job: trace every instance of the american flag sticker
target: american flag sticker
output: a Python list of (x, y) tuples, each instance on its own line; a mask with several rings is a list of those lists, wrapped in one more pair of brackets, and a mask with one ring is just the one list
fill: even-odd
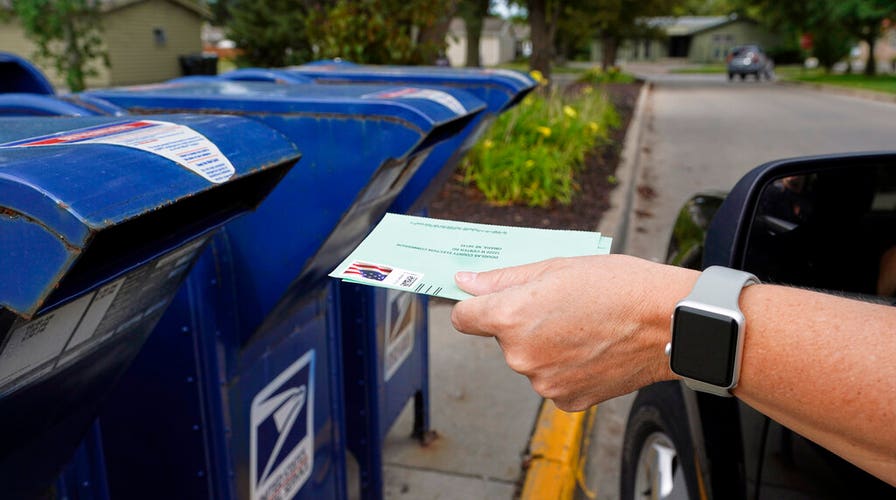
[(413, 272), (384, 265), (360, 261), (353, 261), (342, 272), (340, 277), (354, 281), (395, 286), (402, 288), (411, 288), (422, 279), (423, 274)]

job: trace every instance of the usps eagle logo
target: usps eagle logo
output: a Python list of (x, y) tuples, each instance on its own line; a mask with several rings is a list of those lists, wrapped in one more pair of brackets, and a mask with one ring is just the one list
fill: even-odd
[(393, 269), (385, 266), (372, 264), (359, 261), (354, 261), (344, 272), (344, 274), (352, 276), (358, 276), (365, 279), (383, 282), (393, 271)]
[(253, 398), (250, 411), (251, 431), (250, 435), (251, 499), (256, 500), (291, 499), (296, 495), (311, 475), (313, 467), (313, 440), (314, 351), (312, 350), (290, 365)]

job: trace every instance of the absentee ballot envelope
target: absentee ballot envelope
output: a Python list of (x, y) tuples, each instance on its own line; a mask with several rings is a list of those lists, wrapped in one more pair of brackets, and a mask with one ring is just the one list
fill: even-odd
[(457, 271), (483, 271), (535, 262), (550, 258), (609, 254), (612, 238), (603, 236), (598, 232), (528, 228), (472, 223), (403, 215), (388, 213), (367, 237), (329, 276), (346, 281), (459, 300), (472, 296), (455, 286), (454, 276)]

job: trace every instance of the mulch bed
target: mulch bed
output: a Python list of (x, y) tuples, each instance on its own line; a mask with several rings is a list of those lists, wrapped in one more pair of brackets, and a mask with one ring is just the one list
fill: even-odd
[[(634, 111), (641, 83), (627, 84), (610, 84), (602, 87), (619, 113), (622, 125), (612, 133), (609, 144), (597, 147), (586, 157), (585, 164), (577, 179), (581, 189), (569, 205), (556, 204), (545, 208), (522, 206), (495, 206), (487, 202), (482, 194), (473, 186), (465, 186), (458, 175), (448, 180), (429, 206), (429, 213), (431, 217), (474, 222), (518, 226), (563, 229), (595, 230), (603, 214), (609, 207), (609, 195), (616, 186), (608, 180), (615, 172), (619, 160), (625, 133)], [(570, 88), (566, 91), (575, 92), (577, 88)]]

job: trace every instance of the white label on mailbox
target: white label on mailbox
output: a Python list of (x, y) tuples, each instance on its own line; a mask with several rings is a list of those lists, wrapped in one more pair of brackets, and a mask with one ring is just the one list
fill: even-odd
[(429, 100), (439, 104), (447, 108), (456, 114), (463, 115), (467, 113), (466, 109), (460, 101), (453, 96), (443, 91), (432, 89), (410, 88), (411, 87), (369, 94), (361, 97), (370, 98), (408, 98)]
[(0, 349), (0, 392), (10, 391), (79, 359), (117, 334), (127, 334), (154, 326), (177, 290), (187, 270), (208, 238), (201, 238), (169, 253), (69, 303), (26, 322), (15, 324)]
[(250, 411), (250, 499), (255, 500), (284, 500), (293, 498), (310, 477), (313, 469), (314, 446), (313, 418), (314, 406), (314, 350), (311, 350), (289, 366), (257, 394), (252, 401)]
[(168, 122), (149, 120), (139, 120), (130, 122), (81, 129), (4, 144), (0, 147), (30, 147), (87, 144), (107, 144), (128, 147), (156, 154), (177, 163), (213, 183), (223, 183), (235, 175), (235, 168), (215, 144), (198, 132), (186, 126)]
[[(53, 369), (53, 362), (63, 351), (71, 336), (73, 329), (77, 326), (91, 302), (95, 294), (91, 293), (53, 311), (17, 327), (11, 334), (0, 356), (0, 387), (10, 380), (27, 373), (33, 378)], [(34, 373), (29, 373), (37, 369)]]
[(412, 352), (414, 346), (416, 317), (418, 309), (415, 294), (408, 292), (386, 289), (386, 294), (384, 364), (384, 381), (389, 380)]
[(68, 346), (69, 349), (74, 349), (80, 346), (91, 337), (105, 315), (119, 291), (125, 280), (121, 279), (104, 286), (97, 291), (88, 311), (84, 315), (73, 336)]

